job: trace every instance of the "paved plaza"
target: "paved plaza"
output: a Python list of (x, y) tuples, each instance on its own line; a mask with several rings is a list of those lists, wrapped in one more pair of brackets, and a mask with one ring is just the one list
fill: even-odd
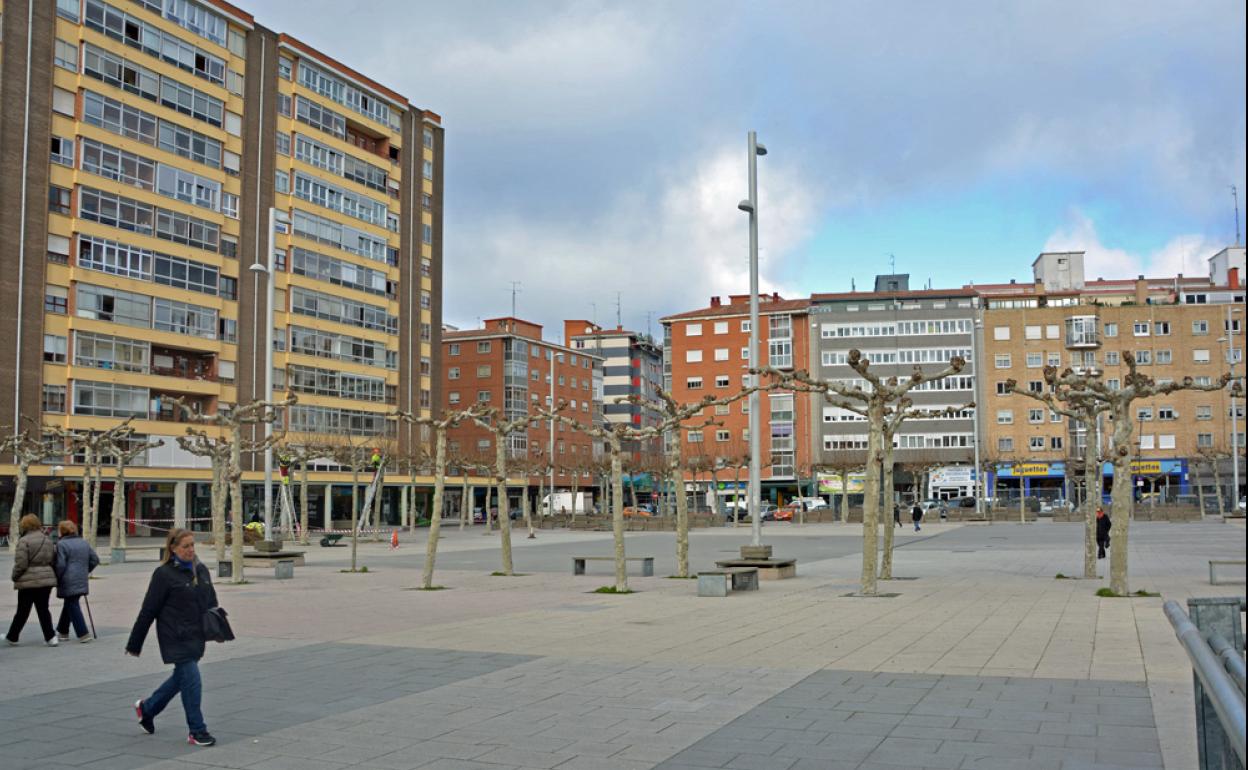
[[(249, 569), (247, 586), (217, 585), (239, 639), (210, 647), (203, 663), (205, 717), (220, 744), (203, 749), (186, 746), (182, 709), (175, 699), (150, 737), (139, 732), (130, 706), (166, 676), (153, 638), (139, 660), (121, 651), (154, 561), (102, 566), (92, 582), (91, 606), (100, 640), (43, 647), (36, 624), (27, 626), (19, 647), (0, 649), (0, 766), (6, 768), (250, 768), (486, 770), (586, 770), (1004, 768), (1047, 770), (1194, 767), (1191, 666), (1160, 609), (1163, 599), (1244, 594), (1244, 585), (1208, 585), (1208, 558), (1244, 558), (1244, 523), (1135, 523), (1131, 531), (1132, 588), (1160, 592), (1164, 598), (1099, 599), (1093, 593), (1106, 582), (1054, 579), (1081, 573), (1081, 524), (925, 525), (921, 533), (899, 529), (894, 581), (880, 584), (893, 598), (856, 598), (861, 526), (767, 524), (763, 540), (798, 561), (798, 577), (725, 598), (697, 598), (694, 581), (667, 578), (675, 569), (673, 533), (628, 533), (629, 555), (655, 556), (656, 578), (630, 577), (633, 596), (603, 596), (591, 591), (612, 582), (610, 562), (590, 562), (590, 575), (573, 577), (570, 557), (611, 553), (610, 533), (539, 530), (533, 541), (514, 531), (516, 577), (492, 577), (500, 565), (496, 533), (446, 526), (440, 545), (436, 592), (417, 591), (426, 533), (403, 534), (397, 551), (385, 543), (362, 543), (359, 560), (370, 572), (348, 575), (349, 549), (311, 546), (293, 581), (276, 581), (271, 569)], [(749, 529), (716, 528), (691, 533), (691, 567), (707, 568), (748, 542)], [(16, 594), (0, 598), (0, 622), (9, 622)]]

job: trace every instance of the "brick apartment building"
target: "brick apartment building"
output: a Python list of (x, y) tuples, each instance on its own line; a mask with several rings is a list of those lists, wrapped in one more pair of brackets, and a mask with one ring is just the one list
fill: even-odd
[[(732, 295), (725, 301), (713, 296), (708, 307), (661, 318), (664, 329), (664, 361), (666, 388), (678, 402), (691, 403), (707, 396), (729, 396), (748, 384), (749, 318), (749, 295)], [(810, 489), (810, 399), (801, 394), (774, 392), (760, 394), (760, 435), (762, 499), (781, 503)], [(735, 481), (735, 469), (748, 467), (748, 400), (742, 399), (733, 405), (717, 407), (713, 415), (720, 424), (711, 427), (685, 430), (677, 437), (687, 458), (706, 469), (716, 465), (723, 468), (716, 492), (720, 499), (744, 494), (745, 481)], [(785, 370), (809, 368), (804, 360), (809, 347), (810, 300), (786, 300), (776, 294), (760, 296), (759, 363)], [(705, 469), (699, 478), (710, 478)]]
[[(647, 334), (625, 330), (621, 327), (607, 330), (587, 320), (569, 320), (564, 323), (565, 346), (588, 352), (603, 359), (603, 415), (608, 423), (624, 424), (637, 428), (653, 427), (661, 421), (658, 393), (663, 383), (663, 362), (662, 351), (654, 339)], [(634, 461), (640, 461), (643, 455), (655, 456), (663, 450), (661, 437), (644, 442), (634, 441), (625, 442), (624, 449)], [(622, 402), (626, 397), (637, 401)]]
[[(602, 425), (603, 359), (586, 351), (543, 340), (541, 325), (510, 317), (484, 320), (482, 330), (444, 330), (442, 343), (444, 410), (460, 410), (478, 404), (498, 409), (501, 417), (511, 421), (561, 402), (568, 405), (564, 413), (583, 425)], [(595, 459), (601, 454), (596, 439), (559, 421), (536, 422), (507, 437), (507, 455), (517, 472), (512, 478), (528, 477), (531, 486), (537, 486), (540, 477), (549, 483), (549, 467), (553, 458), (555, 488), (570, 489), (573, 473), (582, 474), (577, 486), (590, 487)], [(466, 462), (493, 467), (495, 458), (495, 434), (474, 423), (465, 422), (448, 433), (448, 452), (455, 463)]]

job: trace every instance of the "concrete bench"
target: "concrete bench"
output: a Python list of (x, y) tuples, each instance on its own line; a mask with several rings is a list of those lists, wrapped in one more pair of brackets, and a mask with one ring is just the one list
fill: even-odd
[(1246, 564), (1246, 560), (1208, 560), (1209, 568), (1209, 581), (1211, 585), (1216, 585), (1220, 583), (1215, 577), (1215, 569), (1219, 566), (1236, 566), (1240, 568), (1236, 572), (1236, 579), (1223, 582), (1228, 582), (1239, 583), (1244, 582), (1244, 569)]
[(275, 567), (275, 579), (292, 579), (294, 575), (295, 560), (291, 559), (281, 559), (276, 562)]
[(158, 545), (145, 545), (141, 546), (134, 546), (116, 547), (111, 549), (110, 560), (112, 564), (122, 564), (126, 563), (127, 553), (131, 551), (137, 552), (142, 551), (156, 551), (158, 556), (158, 561), (164, 561), (164, 546)]
[(796, 576), (796, 559), (733, 559), (715, 562), (720, 569), (744, 568), (756, 568), (759, 572), (760, 579), (771, 580), (792, 578)]
[(759, 571), (757, 567), (736, 567), (710, 571), (700, 571), (697, 576), (698, 584), (698, 596), (726, 597), (730, 591), (756, 591), (759, 587)]
[[(586, 574), (586, 561), (615, 561), (615, 557), (611, 556), (575, 556), (571, 558), (573, 562), (574, 575), (582, 575)], [(642, 576), (650, 577), (654, 575), (654, 557), (626, 557), (624, 561), (638, 561), (642, 562)]]

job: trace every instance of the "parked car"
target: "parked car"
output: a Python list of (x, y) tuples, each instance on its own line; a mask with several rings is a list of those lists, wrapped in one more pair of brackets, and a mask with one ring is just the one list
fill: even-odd
[[(976, 499), (971, 496), (959, 498), (956, 502), (957, 507), (964, 508), (976, 508)], [(985, 501), (986, 504), (991, 504), (993, 499), (987, 498)]]
[(651, 512), (645, 509), (641, 506), (634, 507), (632, 506), (626, 506), (623, 510), (623, 516), (627, 518), (635, 517), (640, 518), (648, 518), (652, 516)]

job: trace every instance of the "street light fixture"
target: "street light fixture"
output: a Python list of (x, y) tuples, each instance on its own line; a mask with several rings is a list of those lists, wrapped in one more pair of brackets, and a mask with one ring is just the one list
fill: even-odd
[[(269, 210), (268, 253), (266, 260), (254, 262), (249, 268), (258, 279), (261, 274), (266, 275), (266, 290), (267, 294), (265, 332), (265, 383), (264, 400), (272, 403), (274, 386), (273, 379), (274, 313), (276, 270), (275, 259), (277, 226), (280, 221), (285, 227), (284, 232), (289, 232), (289, 215), (271, 206)], [(264, 517), (265, 539), (273, 540), (273, 493), (272, 486), (273, 452), (270, 440), (273, 432), (272, 420), (266, 420), (264, 431), (267, 446), (264, 457)]]
[[(757, 158), (767, 154), (766, 147), (757, 141), (756, 131), (749, 131), (748, 136), (748, 190), (749, 198), (740, 202), (737, 208), (749, 214), (749, 237), (750, 323), (748, 364), (753, 373), (759, 368), (758, 354), (759, 342), (758, 216), (757, 171)], [(760, 400), (758, 391), (754, 390), (748, 395), (749, 467), (748, 509), (751, 519), (751, 543), (755, 546), (761, 545), (761, 517), (760, 513), (761, 477), (759, 429), (759, 410)], [(756, 373), (750, 375), (750, 385), (756, 385), (759, 377)]]
[[(1239, 447), (1238, 418), (1235, 402), (1234, 389), (1230, 398), (1231, 434), (1231, 445), (1230, 450), (1233, 475), (1233, 485), (1231, 507), (1232, 511), (1237, 511), (1240, 497), (1239, 478)], [(1226, 321), (1224, 327), (1224, 336), (1216, 341), (1227, 343), (1226, 358), (1233, 387), (1235, 381), (1236, 349), (1233, 345), (1233, 314), (1240, 313), (1241, 309), (1227, 304), (1226, 309)]]

